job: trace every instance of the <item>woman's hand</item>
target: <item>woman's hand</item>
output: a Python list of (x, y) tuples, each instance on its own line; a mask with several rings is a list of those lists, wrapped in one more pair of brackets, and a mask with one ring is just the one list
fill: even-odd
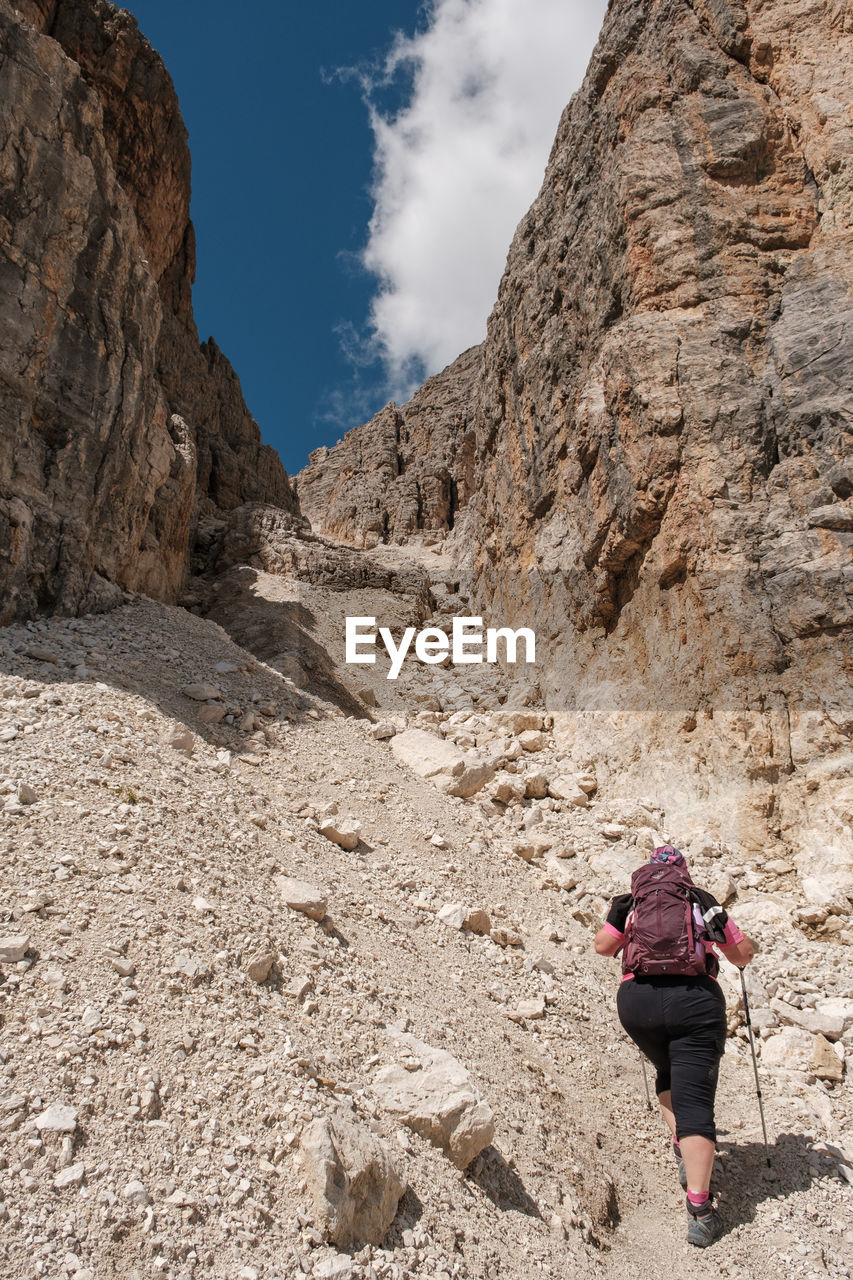
[(753, 958), (756, 952), (756, 947), (752, 940), (745, 935), (741, 942), (733, 945), (724, 947), (718, 944), (718, 948), (726, 960), (742, 970)]
[(597, 954), (608, 956), (615, 956), (624, 944), (624, 938), (615, 936), (605, 925), (596, 934), (594, 940), (594, 948)]

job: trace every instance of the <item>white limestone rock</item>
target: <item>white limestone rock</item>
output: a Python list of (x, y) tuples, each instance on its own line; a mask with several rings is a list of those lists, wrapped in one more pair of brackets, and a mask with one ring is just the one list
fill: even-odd
[(373, 1092), (384, 1109), (398, 1117), (412, 1130), (442, 1149), (459, 1169), (463, 1169), (493, 1140), (495, 1128), (494, 1114), (481, 1095), (468, 1071), (450, 1053), (436, 1049), (408, 1034), (398, 1032), (393, 1035), (402, 1050), (407, 1050), (421, 1065), (411, 1071), (402, 1066), (391, 1065), (381, 1068), (374, 1079)]
[(322, 890), (307, 882), (290, 877), (276, 876), (275, 882), (283, 901), (291, 909), (305, 915), (319, 923), (325, 918), (327, 907), (327, 899)]
[(580, 785), (575, 776), (571, 775), (560, 775), (550, 781), (548, 790), (551, 797), (568, 803), (575, 807), (586, 807), (588, 803), (588, 794)]
[(346, 851), (352, 851), (356, 849), (360, 839), (361, 823), (351, 818), (340, 820), (329, 818), (320, 823), (318, 830), (323, 836)]
[(36, 1116), (35, 1121), (36, 1128), (41, 1132), (73, 1133), (77, 1126), (78, 1112), (77, 1108), (59, 1103), (54, 1103)]
[(392, 1223), (400, 1200), (406, 1189), (406, 1179), (388, 1146), (346, 1112), (339, 1110), (331, 1115), (313, 1120), (303, 1133), (299, 1155), (302, 1173), (307, 1183), (320, 1226), (327, 1237), (340, 1247), (350, 1249), (380, 1242)]
[(16, 963), (23, 959), (30, 945), (30, 937), (25, 934), (9, 934), (0, 937), (0, 963)]

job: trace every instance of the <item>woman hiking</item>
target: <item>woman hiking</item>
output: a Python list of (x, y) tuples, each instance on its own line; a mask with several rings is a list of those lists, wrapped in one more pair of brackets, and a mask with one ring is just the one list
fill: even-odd
[(630, 893), (613, 898), (606, 922), (594, 938), (596, 953), (615, 957), (622, 950), (623, 976), (617, 998), (617, 1012), (623, 1028), (656, 1069), (656, 1093), (663, 1116), (672, 1134), (681, 1184), (685, 1188), (688, 1219), (687, 1241), (697, 1247), (707, 1247), (722, 1233), (722, 1223), (709, 1195), (715, 1152), (714, 1099), (726, 1035), (726, 1000), (716, 978), (720, 966), (713, 946), (740, 969), (752, 960), (755, 948), (711, 894), (694, 886), (680, 851), (669, 844), (655, 849), (648, 863), (633, 873)]

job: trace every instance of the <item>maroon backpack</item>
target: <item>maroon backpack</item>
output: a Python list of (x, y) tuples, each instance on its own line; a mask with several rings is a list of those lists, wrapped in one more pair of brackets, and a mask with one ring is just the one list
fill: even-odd
[(628, 920), (622, 963), (623, 972), (640, 976), (663, 975), (704, 975), (708, 970), (705, 946), (695, 922), (690, 892), (693, 882), (684, 864), (654, 863), (639, 868), (632, 874), (631, 889), (634, 905)]

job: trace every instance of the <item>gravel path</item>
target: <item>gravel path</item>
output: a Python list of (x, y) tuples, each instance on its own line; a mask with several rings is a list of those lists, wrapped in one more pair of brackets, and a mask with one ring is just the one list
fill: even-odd
[[(763, 944), (755, 969), (762, 1005), (782, 1007), (759, 1035), (762, 1059), (773, 1041), (792, 1051), (762, 1075), (773, 1154), (772, 1177), (765, 1173), (750, 1056), (733, 985), (727, 986), (732, 1030), (720, 1086), (720, 1206), (728, 1232), (706, 1255), (687, 1247), (681, 1194), (660, 1122), (646, 1111), (639, 1061), (615, 1022), (616, 967), (591, 953), (591, 936), (607, 898), (643, 858), (647, 832), (678, 838), (648, 801), (598, 795), (583, 809), (550, 799), (497, 803), (484, 791), (467, 800), (448, 796), (398, 762), (369, 719), (350, 717), (238, 646), (215, 622), (139, 598), (109, 616), (10, 627), (0, 634), (0, 939), (24, 935), (23, 958), (0, 962), (0, 1274), (18, 1278), (103, 1277), (411, 1277), (649, 1276), (674, 1263), (677, 1276), (849, 1276), (852, 1093), (848, 1082), (819, 1081), (807, 1066), (792, 1018), (853, 994), (849, 928), (819, 939), (803, 927), (761, 922), (762, 869), (738, 864), (735, 850), (688, 850), (697, 879), (735, 874), (734, 910)], [(306, 1123), (342, 1105), (397, 1150), (410, 1187), (384, 1244), (344, 1256), (323, 1240), (295, 1156)], [(396, 1059), (395, 1028), (452, 1053), (468, 1069), (496, 1113), (496, 1139), (463, 1175), (434, 1147), (384, 1112), (370, 1087), (377, 1068)], [(501, 698), (488, 669), (461, 680), (432, 669), (401, 680), (383, 713), (489, 751)], [(320, 924), (284, 905), (276, 876), (306, 879), (323, 891), (329, 913)], [(449, 902), (489, 912), (493, 937), (451, 927), (438, 917)], [(544, 722), (544, 746), (522, 762), (547, 774), (595, 765), (565, 759)], [(328, 815), (361, 822), (358, 848), (346, 853), (316, 829)], [(246, 972), (258, 954), (274, 957), (263, 983)], [(528, 861), (516, 851), (535, 839), (547, 847)], [(211, 685), (216, 697), (192, 698), (183, 689)], [(835, 1039), (850, 1054), (850, 1030)]]

